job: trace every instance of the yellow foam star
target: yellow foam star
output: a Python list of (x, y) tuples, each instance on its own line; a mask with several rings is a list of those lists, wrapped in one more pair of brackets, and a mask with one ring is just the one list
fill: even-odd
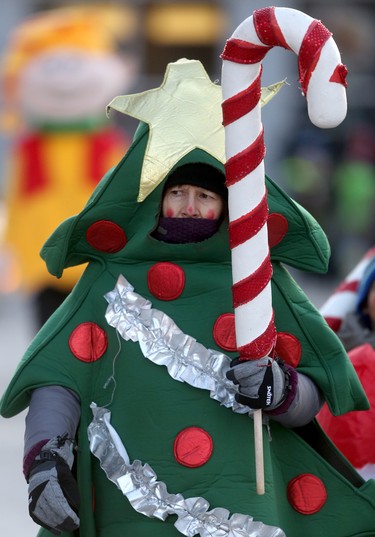
[(194, 60), (181, 59), (174, 63), (168, 64), (163, 82), (160, 87), (136, 94), (115, 97), (108, 106), (108, 110), (112, 108), (149, 124), (149, 137), (142, 168), (138, 201), (143, 201), (160, 183), (178, 161), (195, 148), (202, 149), (224, 164), (225, 160), (225, 144), (221, 105), (222, 101), (221, 87), (211, 81), (201, 62)]
[[(114, 109), (149, 124), (149, 138), (144, 157), (141, 174), (138, 201), (142, 202), (160, 183), (178, 161), (195, 148), (202, 149), (221, 162), (225, 164), (225, 132), (222, 123), (222, 94), (221, 87), (211, 81), (201, 62), (194, 60), (181, 59), (176, 62), (168, 64), (162, 85), (158, 88), (135, 94), (115, 97), (108, 106), (107, 111)], [(269, 102), (286, 82), (285, 80), (262, 89), (261, 105), (263, 106)]]

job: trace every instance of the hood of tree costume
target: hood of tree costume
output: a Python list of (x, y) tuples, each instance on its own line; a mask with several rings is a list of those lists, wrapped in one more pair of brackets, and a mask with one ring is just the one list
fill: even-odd
[[(81, 397), (82, 413), (78, 436), (77, 473), (82, 498), (80, 535), (119, 537), (125, 531), (134, 537), (148, 535), (163, 536), (194, 535), (201, 520), (201, 535), (283, 536), (292, 537), (326, 535), (341, 537), (368, 535), (374, 530), (375, 483), (363, 481), (314, 423), (316, 446), (310, 445), (307, 431), (288, 430), (272, 420), (265, 427), (265, 495), (255, 494), (254, 453), (250, 409), (236, 405), (224, 374), (232, 358), (237, 356), (235, 344), (231, 265), (227, 219), (223, 221), (218, 232), (202, 243), (168, 244), (151, 237), (158, 223), (163, 188), (170, 172), (185, 163), (204, 162), (224, 172), (224, 135), (221, 122), (220, 87), (212, 83), (199, 62), (184, 60), (169, 65), (161, 88), (115, 101), (110, 106), (141, 120), (131, 146), (117, 166), (106, 174), (81, 212), (62, 223), (43, 246), (42, 255), (50, 273), (60, 278), (65, 268), (88, 262), (86, 270), (71, 294), (38, 334), (25, 354), (1, 402), (1, 414), (9, 418), (26, 408), (32, 388), (58, 384), (74, 390)], [(351, 410), (368, 408), (368, 401), (341, 343), (283, 265), (322, 274), (327, 268), (330, 251), (327, 239), (319, 224), (268, 177), (269, 239), (273, 270), (272, 292), (277, 332), (277, 355), (313, 379), (323, 393), (332, 412), (337, 415)], [(101, 436), (103, 417), (108, 415), (130, 458), (122, 492), (116, 480), (120, 475), (118, 466), (112, 475), (104, 459), (115, 443)], [(155, 492), (155, 483), (165, 483), (152, 498), (141, 497), (134, 475)], [(318, 448), (325, 445), (336, 461), (335, 468)], [(159, 501), (172, 498), (178, 507), (170, 512)], [(164, 111), (156, 122), (162, 102)], [(111, 462), (121, 464), (115, 454)], [(227, 533), (220, 532), (226, 523)]]

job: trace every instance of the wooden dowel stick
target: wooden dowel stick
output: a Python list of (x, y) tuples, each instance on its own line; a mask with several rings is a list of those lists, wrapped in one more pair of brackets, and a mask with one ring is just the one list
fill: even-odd
[(256, 491), (258, 495), (262, 495), (265, 493), (264, 472), (264, 464), (263, 441), (262, 418), (262, 410), (260, 409), (254, 411), (253, 417), (254, 421), (254, 432), (255, 454), (256, 478)]

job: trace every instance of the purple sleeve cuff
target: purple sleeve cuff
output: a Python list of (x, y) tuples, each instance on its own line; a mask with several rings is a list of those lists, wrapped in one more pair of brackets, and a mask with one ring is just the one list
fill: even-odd
[(283, 370), (285, 374), (286, 380), (286, 396), (282, 403), (276, 408), (272, 410), (266, 412), (266, 414), (276, 416), (286, 413), (290, 407), (296, 395), (298, 387), (298, 374), (296, 370), (291, 366), (287, 364), (279, 364), (279, 365)]
[(40, 452), (42, 448), (49, 440), (50, 439), (44, 439), (35, 444), (24, 457), (23, 462), (23, 472), (26, 479), (27, 480), (29, 475), (31, 466), (37, 456)]

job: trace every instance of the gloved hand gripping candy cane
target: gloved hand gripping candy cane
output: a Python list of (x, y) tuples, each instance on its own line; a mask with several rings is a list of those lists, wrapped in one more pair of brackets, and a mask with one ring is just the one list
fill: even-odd
[[(265, 147), (260, 110), (262, 59), (275, 46), (280, 46), (297, 53), (301, 89), (307, 100), (309, 118), (317, 127), (330, 128), (339, 125), (346, 117), (346, 68), (341, 62), (340, 54), (331, 34), (320, 21), (294, 9), (269, 7), (256, 11), (240, 24), (226, 44), (222, 56), (223, 123), (225, 128), (226, 148), (226, 174), (228, 190), (230, 244), (232, 257), (233, 295), (237, 347), (240, 361), (257, 360), (260, 365), (271, 364), (276, 342), (276, 331), (273, 318), (271, 287), (272, 268), (269, 251), (267, 226), (268, 208), (264, 168)], [(264, 494), (262, 446), (262, 419), (261, 410), (255, 410), (254, 416), (257, 476), (257, 493)], [(267, 394), (263, 408), (267, 407)]]

